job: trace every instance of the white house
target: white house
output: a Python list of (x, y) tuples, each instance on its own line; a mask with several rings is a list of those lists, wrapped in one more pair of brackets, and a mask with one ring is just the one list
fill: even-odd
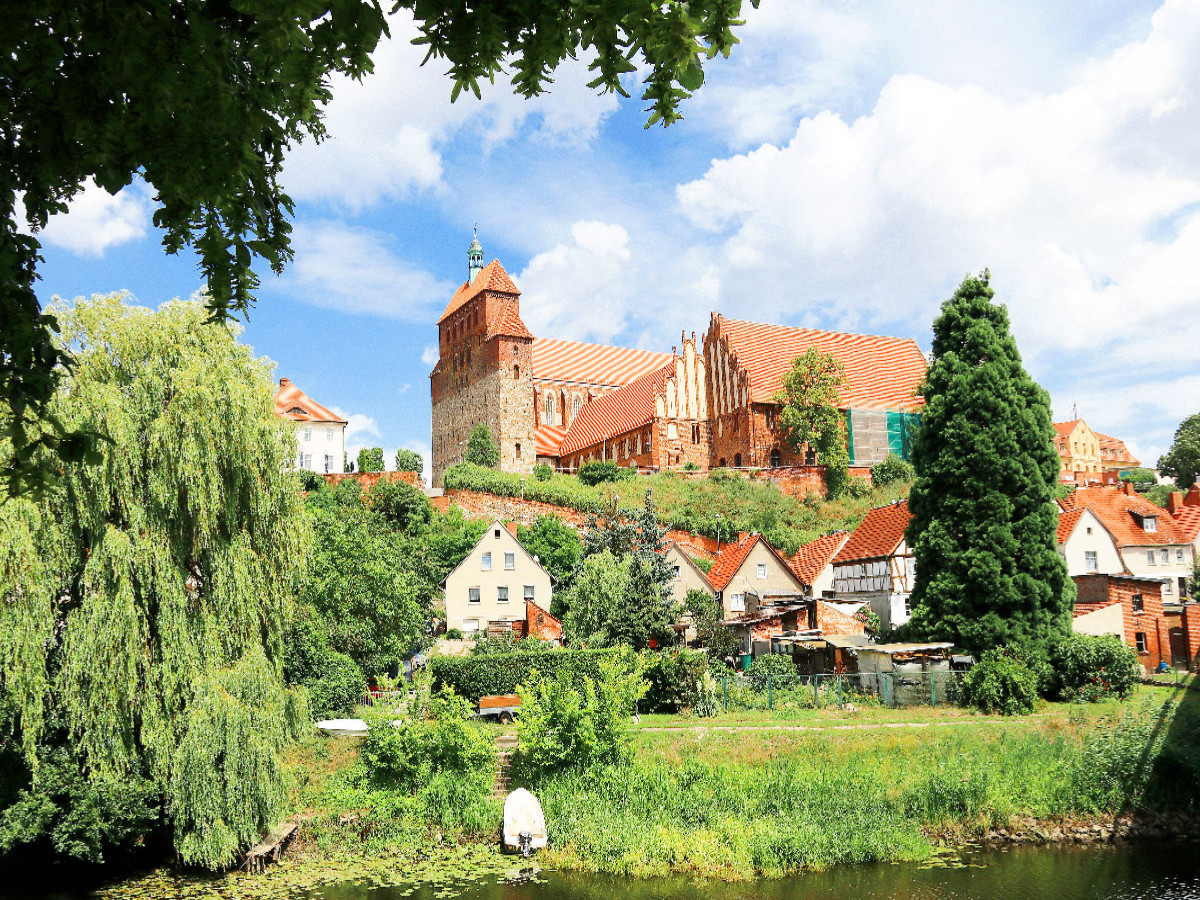
[(548, 572), (522, 546), (508, 528), (497, 519), (489, 527), (468, 555), (444, 579), (447, 629), (460, 629), (465, 636), (497, 629), (518, 632), (521, 636), (533, 634), (548, 640), (561, 640), (561, 624), (549, 614), (552, 597), (552, 579)]
[(838, 600), (867, 602), (879, 618), (884, 628), (895, 627), (907, 621), (911, 615), (910, 600), (915, 578), (914, 559), (905, 541), (905, 532), (911, 517), (905, 500), (871, 510), (845, 543), (833, 560), (834, 591)]
[(1120, 574), (1126, 571), (1114, 537), (1091, 509), (1083, 508), (1060, 511), (1057, 538), (1059, 553), (1067, 563), (1068, 575), (1072, 577), (1091, 574)]
[(322, 405), (314, 401), (287, 378), (281, 378), (275, 400), (275, 415), (291, 420), (297, 423), (297, 469), (319, 473), (341, 473), (344, 469), (344, 439), (347, 422)]

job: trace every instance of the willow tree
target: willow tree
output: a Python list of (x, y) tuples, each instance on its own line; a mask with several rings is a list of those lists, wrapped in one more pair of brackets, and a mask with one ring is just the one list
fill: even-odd
[(100, 435), (92, 459), (62, 464), (56, 490), (37, 500), (12, 500), (0, 506), (0, 698), (14, 708), (30, 774), (23, 795), (39, 790), (39, 745), (55, 740), (69, 748), (82, 778), (148, 780), (155, 785), (179, 855), (187, 863), (220, 868), (277, 821), (285, 795), (280, 753), (295, 735), (304, 705), (282, 686), (282, 639), (292, 602), (294, 573), (307, 554), (306, 522), (287, 462), (293, 457), (294, 434), (272, 414), (272, 369), (237, 340), (234, 328), (210, 325), (202, 303), (172, 301), (156, 311), (126, 305), (120, 294), (54, 307), (57, 345), (76, 359), (54, 398), (53, 412), (66, 427)]

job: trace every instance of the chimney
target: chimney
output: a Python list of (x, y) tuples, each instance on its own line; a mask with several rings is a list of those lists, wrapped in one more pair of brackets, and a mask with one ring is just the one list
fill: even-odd
[(1125, 481), (1123, 487), (1125, 494), (1129, 496), (1136, 496), (1136, 491), (1134, 486), (1131, 481)]
[(1184, 506), (1184, 496), (1183, 492), (1177, 491), (1173, 491), (1168, 496), (1166, 510), (1173, 515), (1177, 514), (1180, 509)]
[(1183, 501), (1183, 506), (1200, 506), (1200, 485), (1193, 485), (1184, 496)]
[(285, 387), (291, 384), (290, 379), (286, 377), (281, 377), (279, 380), (280, 388)]

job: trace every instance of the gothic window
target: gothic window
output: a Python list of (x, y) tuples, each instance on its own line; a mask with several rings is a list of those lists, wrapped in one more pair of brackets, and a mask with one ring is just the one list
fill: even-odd
[(520, 374), (519, 366), (514, 364), (513, 369), (513, 380), (519, 380)]
[(765, 413), (765, 423), (767, 429), (775, 429), (775, 410), (772, 408), (768, 408)]
[(770, 458), (770, 466), (776, 468), (781, 466), (781, 456), (778, 448), (771, 449)]
[(692, 442), (695, 446), (700, 443), (700, 424), (692, 424)]
[(572, 405), (572, 422), (578, 414), (581, 406), (581, 400), (578, 395), (573, 398)]
[(740, 453), (735, 454), (734, 461), (734, 467), (739, 469), (742, 465), (742, 458)]
[(544, 397), (544, 419), (547, 424), (555, 424), (555, 408), (554, 396), (551, 392), (547, 391)]

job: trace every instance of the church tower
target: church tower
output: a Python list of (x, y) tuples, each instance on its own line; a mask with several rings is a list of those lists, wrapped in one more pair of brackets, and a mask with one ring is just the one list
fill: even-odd
[(439, 320), (439, 359), (431, 374), (432, 420), (432, 485), (441, 487), (444, 470), (464, 460), (467, 438), (478, 423), (487, 426), (500, 445), (500, 470), (530, 474), (535, 461), (536, 443), (532, 370), (532, 336), (519, 316), (519, 290), (496, 258), (485, 266), (483, 250), (476, 234), (468, 250), (468, 279), (456, 291)]

